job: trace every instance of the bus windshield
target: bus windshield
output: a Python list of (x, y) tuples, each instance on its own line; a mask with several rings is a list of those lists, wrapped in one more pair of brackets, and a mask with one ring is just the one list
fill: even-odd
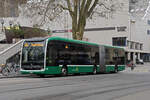
[(32, 70), (36, 69), (34, 70), (39, 70), (44, 68), (44, 55), (45, 45), (44, 47), (45, 42), (44, 41), (32, 42), (34, 41), (30, 42), (26, 41), (25, 43), (24, 41), (22, 52), (22, 61), (21, 65), (22, 63), (22, 68), (28, 70)]

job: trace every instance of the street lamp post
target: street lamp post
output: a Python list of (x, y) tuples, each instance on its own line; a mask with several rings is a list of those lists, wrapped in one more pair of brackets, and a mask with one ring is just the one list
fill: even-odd
[(0, 21), (2, 25), (2, 32), (4, 32), (3, 27), (4, 23), (4, 19), (1, 19)]
[[(130, 19), (130, 44), (130, 49), (135, 49), (134, 45), (136, 44), (133, 42), (131, 42), (132, 41), (133, 29), (134, 31), (133, 26), (135, 24), (135, 20), (134, 19)], [(137, 53), (133, 52), (133, 56), (132, 60), (133, 58), (133, 63), (136, 63), (136, 55), (135, 54)], [(131, 53), (130, 55), (130, 60), (131, 58)]]
[(9, 23), (11, 29), (13, 22), (13, 21), (10, 20)]

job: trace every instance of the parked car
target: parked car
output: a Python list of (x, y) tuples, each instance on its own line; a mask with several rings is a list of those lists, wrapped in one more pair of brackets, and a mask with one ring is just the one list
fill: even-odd
[(136, 64), (144, 64), (144, 63), (143, 59), (137, 59), (136, 62)]

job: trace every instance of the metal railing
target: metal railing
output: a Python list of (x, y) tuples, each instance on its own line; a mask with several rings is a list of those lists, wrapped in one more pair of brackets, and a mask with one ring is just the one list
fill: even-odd
[(1, 52), (0, 53), (0, 64), (5, 64), (7, 59), (8, 59), (20, 51), (21, 51), (21, 47), (23, 42), (23, 40), (20, 41), (6, 49)]

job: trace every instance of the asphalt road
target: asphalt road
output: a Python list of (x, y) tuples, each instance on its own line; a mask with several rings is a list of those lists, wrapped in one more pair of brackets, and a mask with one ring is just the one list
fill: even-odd
[(150, 65), (145, 65), (147, 66), (141, 66), (137, 67), (134, 71), (130, 71), (128, 67), (125, 72), (120, 72), (116, 74), (108, 74), (88, 75), (73, 76), (63, 77), (52, 77), (50, 76), (45, 78), (33, 77), (10, 78), (8, 78), (0, 79), (0, 100), (142, 100), (148, 100), (150, 92), (150, 74), (149, 69), (150, 71)]

